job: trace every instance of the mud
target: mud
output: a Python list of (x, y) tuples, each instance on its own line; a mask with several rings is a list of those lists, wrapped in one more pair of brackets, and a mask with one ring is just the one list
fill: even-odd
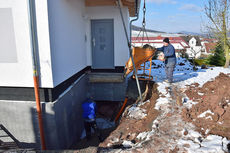
[[(166, 92), (169, 93), (169, 103), (163, 104), (158, 111), (155, 108), (156, 101), (160, 98), (166, 97), (166, 94), (162, 94), (157, 88), (156, 84), (149, 85), (148, 91), (152, 91), (143, 96), (150, 100), (139, 107), (145, 110), (146, 116), (140, 119), (131, 118), (127, 110), (133, 105), (132, 101), (129, 102), (125, 112), (123, 114), (120, 121), (114, 129), (107, 129), (106, 133), (103, 133), (106, 138), (101, 144), (94, 135), (95, 143), (91, 144), (87, 147), (82, 145), (88, 144), (87, 140), (83, 140), (81, 147), (87, 149), (92, 149), (88, 152), (98, 151), (96, 152), (141, 152), (146, 153), (153, 152), (151, 153), (166, 152), (170, 153), (183, 152), (189, 152), (187, 149), (191, 147), (198, 146), (202, 147), (202, 142), (209, 134), (218, 135), (230, 139), (230, 76), (221, 73), (220, 75), (211, 81), (204, 84), (201, 89), (197, 83), (191, 85), (186, 88), (180, 89), (176, 84), (171, 87), (166, 87)], [(113, 117), (115, 115), (110, 112), (106, 111), (108, 106), (103, 104), (101, 110), (99, 109), (100, 115)], [(189, 99), (198, 103), (190, 108), (187, 108), (183, 99), (187, 95)], [(138, 135), (145, 132), (149, 134), (143, 138), (138, 138)], [(202, 133), (202, 135), (194, 136), (191, 131), (196, 131)], [(178, 144), (179, 140), (181, 142), (186, 141), (183, 145)], [(123, 142), (129, 142), (127, 146)], [(204, 112), (208, 112), (205, 115)], [(226, 146), (230, 148), (230, 145)], [(113, 109), (113, 107), (108, 109)]]
[(136, 138), (138, 134), (147, 131), (151, 131), (153, 121), (155, 120), (158, 115), (158, 111), (154, 109), (155, 103), (159, 96), (158, 97), (157, 89), (157, 85), (153, 85), (151, 89), (148, 91), (152, 91), (151, 92), (150, 96), (148, 93), (147, 98), (150, 97), (152, 97), (149, 99), (150, 101), (139, 107), (145, 109), (146, 111), (147, 116), (144, 118), (140, 120), (140, 119), (129, 118), (127, 115), (127, 112), (124, 112), (124, 114), (118, 126), (110, 135), (104, 142), (99, 145), (100, 148), (109, 148), (107, 147), (116, 148), (120, 148), (123, 146), (121, 145), (125, 140), (130, 141), (135, 144), (136, 143), (140, 141), (140, 140)]
[[(194, 101), (195, 102), (199, 102), (195, 105), (193, 105), (191, 109), (185, 108), (183, 110), (182, 115), (184, 120), (187, 121), (191, 122), (196, 126), (198, 131), (199, 131), (205, 136), (212, 134), (221, 136), (226, 137), (230, 140), (230, 78), (228, 75), (221, 73), (220, 75), (213, 80), (208, 82), (204, 84), (202, 88), (198, 87), (199, 86), (198, 84), (194, 84), (190, 86), (188, 90), (185, 92), (189, 99)], [(207, 111), (206, 115), (203, 113)]]

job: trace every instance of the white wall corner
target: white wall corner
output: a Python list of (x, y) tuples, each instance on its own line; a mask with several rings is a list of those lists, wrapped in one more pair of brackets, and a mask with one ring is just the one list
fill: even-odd
[(35, 1), (36, 10), (37, 28), (38, 45), (39, 53), (40, 71), (40, 77), (41, 87), (54, 87), (52, 69), (51, 53), (50, 44), (49, 28), (48, 11), (48, 7), (47, 0), (38, 0), (40, 1)]

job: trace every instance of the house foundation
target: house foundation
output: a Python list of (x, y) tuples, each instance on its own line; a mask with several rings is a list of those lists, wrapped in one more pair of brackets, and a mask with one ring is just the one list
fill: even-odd
[[(103, 75), (112, 78), (112, 76), (115, 80), (111, 79), (112, 80), (106, 82), (102, 82), (99, 80), (95, 80), (90, 82), (90, 77), (92, 80), (92, 74), (84, 74), (81, 76), (61, 94), (59, 96), (55, 101), (51, 102), (43, 102), (41, 103), (43, 118), (45, 134), (46, 145), (48, 149), (65, 149), (70, 147), (74, 143), (80, 140), (80, 138), (84, 129), (83, 120), (81, 115), (82, 113), (81, 105), (87, 98), (91, 97), (97, 101), (123, 101), (125, 97), (126, 87), (127, 87), (125, 79), (122, 79), (117, 82), (113, 82), (117, 79), (122, 76), (119, 74), (110, 73), (112, 74)], [(22, 148), (28, 147), (33, 148), (40, 149), (40, 136), (38, 127), (38, 121), (36, 109), (36, 105), (35, 101), (23, 101), (1, 100), (0, 103), (1, 107), (0, 108), (0, 122), (13, 134), (15, 138), (19, 140)], [(93, 73), (93, 77), (97, 78), (97, 74)], [(98, 74), (99, 77), (102, 74)]]

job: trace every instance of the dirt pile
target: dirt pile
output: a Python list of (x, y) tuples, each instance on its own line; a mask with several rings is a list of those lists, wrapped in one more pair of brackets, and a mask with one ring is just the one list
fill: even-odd
[(222, 73), (217, 77), (216, 76), (215, 80), (210, 81), (205, 84), (204, 84), (202, 88), (199, 87), (199, 84), (194, 84), (190, 86), (186, 93), (189, 99), (195, 102), (197, 102), (197, 104), (193, 105), (192, 108), (184, 108), (182, 114), (184, 120), (187, 121), (192, 122), (203, 135), (206, 136), (210, 134), (218, 135), (229, 138), (230, 140), (230, 78), (227, 74)]
[(130, 141), (134, 144), (140, 141), (137, 137), (138, 134), (146, 131), (150, 131), (152, 127), (152, 124), (155, 119), (158, 115), (158, 111), (154, 109), (155, 103), (158, 98), (157, 88), (156, 85), (153, 85), (151, 98), (150, 98), (149, 102), (144, 103), (140, 108), (146, 111), (144, 113), (148, 115), (142, 119), (130, 118), (130, 116), (128, 112), (128, 108), (124, 113), (124, 115), (121, 120), (119, 125), (118, 125), (117, 129), (113, 131), (110, 135), (104, 142), (99, 145), (99, 147), (104, 148), (109, 148), (107, 147), (114, 148), (121, 148), (123, 147), (122, 143), (126, 141)]

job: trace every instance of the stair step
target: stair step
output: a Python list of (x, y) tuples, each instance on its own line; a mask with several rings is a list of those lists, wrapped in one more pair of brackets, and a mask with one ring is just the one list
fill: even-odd
[(15, 142), (5, 142), (0, 145), (0, 149), (3, 148), (4, 149), (5, 148), (9, 148), (7, 149), (11, 148), (16, 149), (14, 148), (19, 148)]
[(5, 135), (0, 135), (0, 137), (9, 137), (11, 136)]
[(108, 83), (110, 82), (113, 83), (111, 82), (115, 83), (119, 83), (124, 81), (123, 73), (89, 73), (89, 82), (94, 83)]

